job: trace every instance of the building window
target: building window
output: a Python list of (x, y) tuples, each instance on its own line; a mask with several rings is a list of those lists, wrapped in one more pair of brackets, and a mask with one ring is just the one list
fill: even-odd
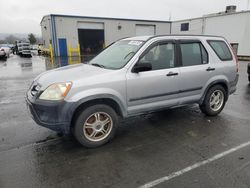
[(189, 23), (182, 23), (181, 26), (181, 31), (188, 31), (189, 29)]

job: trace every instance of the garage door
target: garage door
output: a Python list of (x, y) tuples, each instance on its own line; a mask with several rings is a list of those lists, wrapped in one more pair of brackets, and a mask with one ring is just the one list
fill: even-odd
[(104, 38), (104, 23), (92, 22), (79, 22), (77, 23), (78, 31), (78, 36), (80, 47), (80, 51), (82, 56), (84, 56), (84, 60), (87, 61), (94, 57), (97, 54), (103, 49), (105, 39)]
[(151, 35), (155, 35), (155, 25), (136, 25), (136, 36), (140, 36)]

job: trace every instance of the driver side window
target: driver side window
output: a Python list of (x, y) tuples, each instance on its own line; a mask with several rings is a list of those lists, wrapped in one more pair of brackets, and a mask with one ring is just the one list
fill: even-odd
[(140, 63), (150, 63), (152, 66), (152, 70), (156, 70), (172, 68), (175, 66), (175, 45), (172, 43), (165, 43), (161, 44), (158, 44), (154, 46), (143, 56), (139, 62)]

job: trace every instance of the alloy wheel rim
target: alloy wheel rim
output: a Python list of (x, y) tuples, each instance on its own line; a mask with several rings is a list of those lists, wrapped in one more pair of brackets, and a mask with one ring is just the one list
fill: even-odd
[(108, 114), (104, 112), (96, 112), (92, 114), (91, 114), (84, 123), (83, 128), (84, 136), (90, 141), (96, 142), (104, 140), (109, 135), (111, 131), (113, 126), (113, 122), (111, 116)]
[(224, 96), (223, 92), (219, 90), (215, 90), (212, 94), (210, 98), (210, 108), (214, 111), (216, 111), (220, 110), (223, 105), (224, 101)]

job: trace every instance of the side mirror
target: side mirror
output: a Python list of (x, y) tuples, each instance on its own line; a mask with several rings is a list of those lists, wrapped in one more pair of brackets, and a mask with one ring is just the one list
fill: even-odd
[(141, 72), (148, 71), (152, 70), (152, 65), (149, 63), (138, 63), (133, 67), (132, 72), (137, 73)]

